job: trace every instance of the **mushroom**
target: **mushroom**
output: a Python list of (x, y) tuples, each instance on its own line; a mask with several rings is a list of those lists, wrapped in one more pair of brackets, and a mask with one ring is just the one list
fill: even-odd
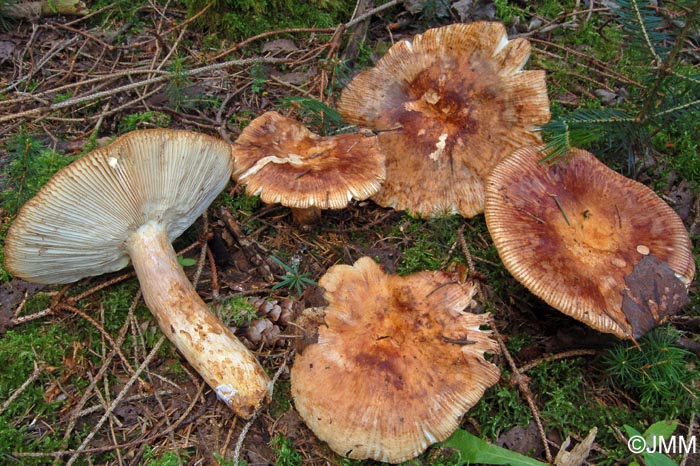
[(544, 71), (522, 71), (530, 52), (530, 43), (523, 37), (509, 41), (503, 24), (490, 22), (476, 22), (468, 24), (455, 24), (427, 31), (411, 40), (395, 43), (375, 67), (357, 75), (342, 92), (337, 109), (348, 122), (378, 130), (380, 148), (386, 157), (386, 179), (382, 189), (371, 198), (380, 205), (427, 217), (455, 213), (471, 217), (483, 212), (485, 179), (498, 162), (516, 148), (541, 141), (539, 135), (533, 132), (537, 125), (546, 123), (550, 117)]
[(472, 281), (461, 282), (455, 274), (437, 271), (423, 271), (404, 277), (386, 274), (370, 257), (362, 257), (353, 266), (335, 265), (319, 281), (328, 304), (325, 316), (326, 327), (319, 328), (318, 342), (309, 346), (295, 359), (291, 372), (292, 394), (297, 411), (314, 433), (340, 455), (355, 459), (370, 458), (395, 464), (417, 456), (431, 444), (446, 439), (458, 426), (462, 415), (481, 398), (485, 389), (495, 384), (500, 376), (499, 368), (484, 359), (484, 352), (497, 350), (497, 345), (480, 326), (487, 323), (489, 315), (464, 312), (470, 306), (477, 285)]
[[(517, 150), (494, 169), (487, 183), (485, 214), (487, 225), (500, 256), (510, 273), (536, 295), (553, 307), (602, 332), (611, 333), (623, 339), (637, 338), (682, 305), (695, 270), (690, 239), (681, 220), (672, 209), (649, 188), (612, 170), (583, 149), (572, 149), (565, 159), (550, 165), (538, 162), (544, 155), (542, 147), (526, 147)], [(646, 309), (636, 308), (631, 301), (645, 301)]]
[(320, 209), (340, 209), (346, 207), (351, 199), (363, 200), (377, 192), (385, 176), (384, 157), (379, 153), (375, 136), (368, 137), (361, 134), (344, 134), (326, 137), (319, 136), (311, 132), (300, 123), (274, 112), (268, 112), (254, 120), (244, 129), (234, 145), (235, 170), (233, 176), (238, 182), (246, 184), (246, 193), (259, 196), (267, 204), (279, 203), (292, 208), (295, 221), (302, 225), (311, 223), (320, 217)]
[(83, 278), (123, 269), (131, 260), (136, 271), (146, 303), (166, 335), (222, 400), (241, 416), (250, 416), (267, 396), (269, 379), (255, 358), (219, 319), (212, 314), (188, 280), (179, 264), (171, 242), (194, 222), (227, 184), (232, 170), (231, 146), (216, 138), (192, 132), (160, 129), (130, 132), (106, 147), (93, 151), (60, 171), (23, 207), (8, 232), (5, 253), (5, 266), (9, 272), (28, 281), (47, 284), (71, 283)]

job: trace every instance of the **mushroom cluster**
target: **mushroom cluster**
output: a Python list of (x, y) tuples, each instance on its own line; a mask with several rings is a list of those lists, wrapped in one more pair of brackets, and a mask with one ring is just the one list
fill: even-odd
[(306, 348), (295, 360), (291, 371), (292, 393), (296, 409), (310, 428), (338, 454), (355, 459), (369, 458), (396, 463), (415, 457), (433, 443), (444, 440), (457, 428), (464, 413), (480, 399), (485, 389), (495, 384), (500, 378), (499, 369), (484, 358), (484, 352), (495, 352), (498, 344), (480, 327), (488, 322), (488, 315), (467, 313), (477, 288), (475, 281), (462, 282), (448, 272), (427, 271), (405, 276), (387, 275), (370, 257), (362, 257), (353, 266), (335, 265), (318, 281), (328, 305), (325, 310), (325, 326), (319, 328), (318, 342)]
[[(573, 149), (565, 160), (550, 165), (539, 163), (543, 149), (536, 128), (550, 119), (544, 71), (523, 70), (531, 51), (527, 39), (508, 40), (502, 23), (476, 22), (440, 27), (395, 44), (374, 68), (358, 74), (342, 93), (338, 109), (348, 122), (377, 131), (377, 136), (360, 133), (319, 137), (299, 122), (270, 111), (250, 122), (233, 145), (212, 137), (187, 131), (165, 130), (134, 131), (89, 154), (57, 173), (21, 210), (6, 236), (5, 266), (13, 275), (38, 283), (67, 283), (134, 265), (146, 303), (165, 334), (216, 393), (240, 416), (250, 417), (269, 396), (270, 380), (254, 356), (207, 307), (181, 269), (171, 243), (201, 214), (232, 178), (246, 186), (247, 193), (291, 208), (296, 223), (305, 225), (319, 218), (321, 209), (342, 209), (354, 200), (372, 199), (382, 205), (425, 217), (456, 213), (468, 218), (484, 212), (490, 233), (506, 268), (536, 295), (554, 307), (596, 329), (635, 340), (683, 306), (695, 271), (689, 236), (675, 212), (648, 188), (616, 173), (585, 151)], [(406, 276), (388, 275), (371, 258), (363, 257), (351, 265), (335, 265), (318, 282), (329, 305), (308, 315), (321, 320), (317, 341), (296, 356), (290, 375), (296, 410), (316, 435), (341, 456), (398, 463), (416, 456), (433, 443), (446, 439), (457, 428), (464, 414), (500, 376), (498, 368), (483, 356), (499, 348), (482, 327), (489, 323), (487, 314), (470, 314), (478, 284), (450, 272), (425, 271)], [(291, 307), (256, 301), (260, 316), (248, 329), (249, 344), (277, 344), (281, 330), (275, 325), (290, 320)]]

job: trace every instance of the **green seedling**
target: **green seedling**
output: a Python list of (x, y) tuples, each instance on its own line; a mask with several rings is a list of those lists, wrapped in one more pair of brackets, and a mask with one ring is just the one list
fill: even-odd
[(297, 295), (301, 296), (303, 294), (303, 290), (309, 285), (317, 286), (317, 282), (311, 279), (308, 272), (300, 273), (297, 266), (294, 262), (291, 267), (275, 256), (270, 258), (286, 272), (281, 278), (283, 280), (276, 284), (271, 288), (274, 290), (286, 287), (292, 291), (296, 291)]
[(612, 384), (622, 389), (630, 396), (639, 401), (641, 410), (651, 417), (690, 417), (700, 406), (700, 393), (695, 384), (700, 375), (692, 362), (696, 359), (692, 353), (675, 345), (679, 334), (668, 326), (651, 332), (640, 339), (637, 346), (621, 343), (612, 348), (603, 358), (602, 362), (608, 379)]
[(275, 462), (275, 466), (300, 466), (303, 461), (301, 454), (295, 449), (290, 439), (280, 434), (271, 441), (271, 445), (275, 451), (277, 458)]

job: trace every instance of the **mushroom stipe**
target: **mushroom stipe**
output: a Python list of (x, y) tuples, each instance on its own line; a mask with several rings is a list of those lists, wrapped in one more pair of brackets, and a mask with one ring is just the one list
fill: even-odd
[(192, 132), (160, 129), (130, 132), (109, 145), (92, 152), (57, 173), (21, 210), (7, 235), (5, 266), (14, 275), (36, 283), (71, 283), (86, 277), (120, 270), (131, 261), (136, 271), (146, 303), (165, 334), (224, 402), (243, 418), (252, 415), (269, 395), (269, 379), (253, 355), (207, 307), (198, 295), (179, 265), (171, 242), (195, 221), (228, 183), (232, 169), (231, 146), (218, 138)]

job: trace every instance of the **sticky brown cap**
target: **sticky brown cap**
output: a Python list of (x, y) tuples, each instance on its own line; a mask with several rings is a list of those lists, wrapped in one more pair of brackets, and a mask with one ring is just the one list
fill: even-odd
[(550, 118), (544, 71), (522, 71), (530, 52), (530, 43), (522, 38), (509, 41), (502, 23), (476, 22), (468, 24), (455, 24), (431, 30), (394, 45), (375, 67), (356, 76), (341, 95), (339, 110), (348, 122), (382, 131), (379, 137), (380, 147), (386, 158), (387, 178), (381, 190), (372, 198), (381, 205), (426, 216), (456, 213), (469, 217), (483, 212), (485, 178), (499, 161), (516, 148), (540, 142), (539, 136), (532, 131)]
[(233, 175), (238, 182), (246, 184), (247, 193), (260, 196), (263, 201), (270, 204), (276, 203), (295, 208), (318, 207), (322, 209), (343, 209), (351, 199), (363, 200), (377, 192), (385, 176), (384, 159), (378, 149), (376, 137), (369, 137), (359, 134), (346, 134), (324, 137), (312, 133), (300, 123), (274, 112), (267, 112), (253, 121), (241, 134), (234, 144), (235, 171)]
[(463, 414), (480, 399), (485, 389), (496, 383), (500, 376), (498, 368), (484, 359), (484, 352), (497, 350), (497, 344), (478, 328), (487, 322), (488, 315), (465, 312), (476, 290), (474, 282), (461, 283), (451, 274), (440, 272), (421, 272), (404, 277), (388, 275), (371, 258), (363, 257), (352, 266), (335, 265), (319, 281), (329, 305), (326, 310), (326, 327), (320, 327), (318, 341), (296, 357), (291, 373), (293, 396), (296, 408), (308, 426), (338, 454), (357, 459), (368, 458), (395, 463), (417, 456), (431, 444), (445, 439), (457, 428)]
[[(642, 259), (650, 254), (667, 264), (680, 282), (687, 286), (693, 278), (695, 269), (689, 236), (681, 220), (672, 209), (649, 188), (610, 169), (588, 152), (573, 148), (565, 159), (551, 165), (537, 162), (545, 156), (540, 147), (526, 147), (518, 150), (496, 167), (487, 183), (485, 216), (489, 230), (503, 262), (513, 276), (550, 305), (600, 331), (614, 334), (621, 338), (639, 337), (638, 323), (630, 320), (622, 305), (623, 294), (633, 292), (640, 275), (664, 274), (661, 266), (655, 266), (655, 273), (651, 274), (638, 267)], [(664, 298), (660, 295), (658, 305), (662, 307)], [(662, 317), (661, 313), (655, 317), (656, 323)]]

